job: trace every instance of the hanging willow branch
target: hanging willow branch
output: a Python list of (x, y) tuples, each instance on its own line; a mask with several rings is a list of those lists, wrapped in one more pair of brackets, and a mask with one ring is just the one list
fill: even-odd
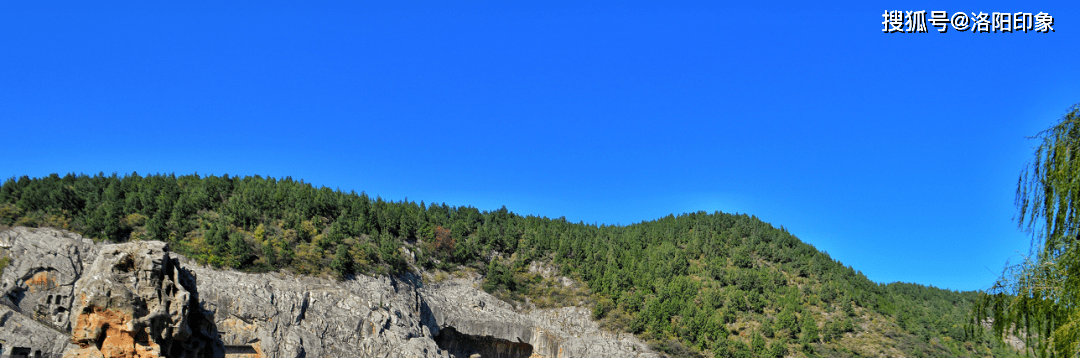
[(1019, 210), (1017, 220), (1020, 227), (1032, 234), (1032, 254), (1021, 263), (1007, 267), (1001, 277), (980, 301), (975, 310), (972, 325), (979, 326), (986, 321), (990, 321), (994, 333), (1000, 337), (1010, 334), (1022, 337), (1030, 351), (1040, 357), (1080, 357), (1080, 288), (1080, 208), (1080, 104), (1072, 106), (1057, 124), (1033, 137), (1042, 141), (1035, 151), (1035, 159), (1022, 170), (1017, 186), (1016, 203)]

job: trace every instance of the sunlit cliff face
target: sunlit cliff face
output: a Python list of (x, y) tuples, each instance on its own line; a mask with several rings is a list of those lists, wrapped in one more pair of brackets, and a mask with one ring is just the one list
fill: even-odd
[(507, 340), (490, 337), (483, 337), (464, 334), (458, 332), (452, 327), (446, 327), (439, 332), (435, 339), (440, 349), (447, 350), (454, 358), (467, 358), (478, 354), (481, 357), (519, 358), (542, 357), (533, 353), (533, 346), (529, 344), (520, 342), (512, 342)]
[(79, 349), (67, 352), (64, 357), (110, 357), (143, 358), (166, 356), (198, 356), (203, 344), (200, 339), (192, 339), (192, 331), (189, 325), (189, 306), (192, 295), (185, 286), (195, 287), (193, 282), (182, 285), (181, 281), (193, 281), (189, 276), (185, 278), (166, 244), (159, 242), (139, 242), (106, 246), (95, 261), (91, 270), (92, 276), (79, 282), (76, 288), (76, 301), (72, 311), (74, 326), (72, 330), (72, 342), (78, 345)]

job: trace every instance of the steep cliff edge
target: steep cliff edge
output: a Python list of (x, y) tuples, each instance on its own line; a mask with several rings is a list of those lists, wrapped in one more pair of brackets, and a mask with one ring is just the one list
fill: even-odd
[(573, 307), (522, 312), (476, 288), (472, 281), (457, 278), (439, 284), (425, 285), (416, 274), (393, 277), (360, 276), (344, 281), (270, 273), (255, 274), (209, 269), (168, 251), (167, 244), (152, 241), (101, 245), (67, 232), (50, 229), (15, 228), (0, 233), (0, 253), (12, 260), (0, 277), (0, 346), (0, 355), (10, 355), (16, 348), (75, 357), (467, 357), (477, 354), (483, 357), (657, 357), (632, 335), (615, 335), (599, 330), (586, 309)]

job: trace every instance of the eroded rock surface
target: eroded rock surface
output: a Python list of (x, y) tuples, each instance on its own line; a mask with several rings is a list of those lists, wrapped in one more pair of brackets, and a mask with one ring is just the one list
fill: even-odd
[(413, 283), (385, 277), (376, 278), (365, 276), (338, 282), (310, 277), (300, 277), (277, 274), (253, 274), (214, 270), (192, 264), (192, 270), (198, 275), (200, 298), (205, 308), (214, 312), (215, 322), (221, 334), (221, 339), (226, 346), (244, 346), (257, 344), (266, 357), (450, 357), (438, 348), (428, 327), (423, 325), (423, 302)]
[(0, 277), (4, 297), (0, 302), (0, 355), (9, 355), (14, 347), (28, 347), (46, 354), (65, 353), (65, 357), (268, 357), (299, 358), (324, 357), (468, 357), (473, 355), (511, 357), (657, 357), (632, 335), (604, 333), (590, 319), (588, 309), (572, 307), (519, 313), (507, 304), (476, 288), (476, 282), (461, 278), (426, 286), (415, 273), (390, 278), (362, 276), (343, 281), (272, 273), (253, 274), (207, 268), (168, 251), (166, 243), (148, 241), (99, 246), (76, 235), (57, 230), (17, 228), (0, 233), (0, 250), (13, 261)]
[(508, 304), (476, 288), (476, 283), (463, 279), (455, 279), (442, 284), (419, 289), (432, 312), (432, 318), (440, 328), (452, 327), (455, 334), (466, 334), (473, 337), (485, 337), (498, 340), (530, 344), (534, 357), (660, 357), (631, 334), (614, 334), (600, 330), (596, 323), (591, 320), (590, 310), (579, 307), (568, 307), (552, 309), (538, 309), (523, 313), (517, 312)]
[(90, 269), (75, 285), (76, 300), (73, 305), (71, 339), (80, 348), (66, 352), (65, 357), (119, 357), (144, 358), (168, 356), (173, 357), (213, 357), (216, 351), (224, 351), (223, 347), (215, 347), (214, 330), (207, 325), (191, 325), (204, 322), (203, 311), (192, 312), (194, 300), (192, 294), (196, 286), (194, 277), (179, 266), (176, 257), (163, 242), (148, 241), (103, 246)]
[(10, 259), (9, 263), (0, 276), (0, 289), (4, 294), (0, 301), (21, 311), (41, 322), (63, 331), (70, 330), (70, 309), (74, 300), (74, 287), (77, 281), (95, 259), (98, 248), (92, 241), (71, 233), (53, 229), (31, 229), (20, 227), (0, 232), (0, 253)]

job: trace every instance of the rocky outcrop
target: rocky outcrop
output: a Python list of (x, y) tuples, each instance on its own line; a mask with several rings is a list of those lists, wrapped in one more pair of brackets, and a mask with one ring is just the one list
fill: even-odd
[(214, 319), (224, 345), (236, 347), (255, 346), (267, 357), (449, 357), (435, 344), (430, 328), (424, 325), (424, 304), (416, 289), (416, 283), (388, 277), (359, 276), (351, 280), (340, 281), (278, 274), (252, 274), (213, 270), (192, 264), (192, 271), (197, 274), (201, 301), (207, 310), (214, 312)]
[[(581, 307), (567, 307), (552, 309), (537, 309), (521, 314), (508, 304), (476, 288), (477, 283), (459, 279), (418, 289), (431, 309), (431, 318), (440, 329), (453, 328), (453, 334), (471, 336), (530, 345), (533, 356), (552, 357), (659, 357), (631, 334), (614, 334), (600, 330), (591, 317), (589, 310)], [(475, 351), (486, 357), (482, 352), (484, 347), (478, 347)]]
[(50, 229), (33, 230), (22, 227), (0, 232), (0, 255), (7, 258), (8, 264), (0, 275), (0, 343), (1, 355), (9, 355), (15, 347), (48, 353), (60, 353), (75, 346), (70, 343), (70, 311), (74, 298), (74, 286), (95, 255), (97, 248), (92, 241), (67, 232)]
[(178, 265), (177, 257), (169, 251), (166, 243), (153, 241), (108, 245), (102, 247), (92, 266), (75, 285), (76, 300), (73, 305), (71, 339), (80, 348), (66, 351), (65, 358), (86, 357), (119, 357), (146, 358), (167, 356), (188, 358), (216, 356), (215, 351), (225, 351), (214, 338), (214, 331), (193, 296), (196, 286), (194, 277)]
[(360, 276), (342, 281), (277, 273), (254, 274), (209, 269), (168, 251), (168, 246), (160, 242), (137, 242), (99, 246), (86, 239), (58, 230), (17, 228), (0, 233), (0, 253), (12, 260), (0, 278), (6, 303), (0, 307), (0, 355), (8, 355), (15, 346), (55, 354), (66, 352), (65, 357), (371, 357), (534, 357), (654, 357), (647, 347), (632, 336), (603, 332), (590, 320), (588, 309), (573, 307), (522, 312), (476, 288), (476, 282), (460, 278), (426, 286), (417, 273), (391, 277)]
[(9, 263), (0, 276), (0, 289), (4, 294), (2, 301), (6, 304), (24, 312), (49, 326), (64, 331), (70, 330), (70, 311), (74, 298), (73, 292), (76, 282), (96, 256), (98, 247), (90, 240), (71, 233), (52, 229), (31, 229), (19, 227), (0, 232), (0, 254), (8, 258)]

